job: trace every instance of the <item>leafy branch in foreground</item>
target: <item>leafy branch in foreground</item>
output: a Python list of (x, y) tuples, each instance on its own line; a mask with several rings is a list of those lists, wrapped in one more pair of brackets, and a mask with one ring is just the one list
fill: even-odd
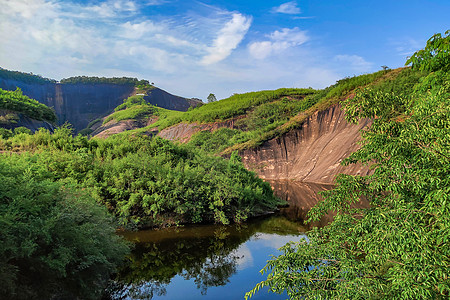
[[(372, 164), (373, 174), (365, 177), (344, 175), (338, 176), (335, 189), (325, 193), (325, 200), (310, 210), (310, 222), (330, 211), (335, 211), (337, 215), (332, 223), (323, 228), (316, 228), (308, 234), (309, 241), (288, 244), (281, 249), (283, 254), (270, 260), (262, 272), (268, 272), (267, 279), (245, 295), (247, 299), (263, 286), (269, 287), (269, 291), (277, 293), (286, 292), (291, 299), (448, 299), (450, 294), (450, 190), (450, 83), (446, 65), (436, 72), (429, 74), (417, 87), (411, 96), (399, 95), (388, 92), (363, 91), (344, 103), (348, 118), (354, 121), (363, 118), (372, 118), (373, 125), (363, 132), (363, 143), (361, 149), (350, 156), (346, 163), (356, 162)], [(371, 206), (364, 209), (354, 209), (351, 204), (360, 201), (361, 197), (367, 199)], [(419, 63), (434, 65), (434, 61), (425, 61)]]

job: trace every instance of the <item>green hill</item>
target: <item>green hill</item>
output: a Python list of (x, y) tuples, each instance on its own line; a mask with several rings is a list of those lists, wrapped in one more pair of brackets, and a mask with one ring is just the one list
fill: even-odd
[(316, 112), (324, 110), (346, 99), (353, 97), (356, 92), (365, 88), (369, 88), (375, 91), (380, 91), (408, 95), (413, 91), (413, 86), (429, 73), (427, 71), (413, 70), (409, 67), (392, 70), (382, 70), (374, 73), (341, 79), (333, 85), (321, 90), (305, 89), (288, 89), (284, 88), (271, 91), (263, 91), (237, 94), (225, 99), (203, 105), (185, 112), (173, 111), (151, 106), (142, 99), (134, 97), (126, 100), (109, 116), (104, 120), (104, 124), (111, 120), (117, 121), (156, 118), (152, 124), (124, 132), (123, 134), (145, 133), (156, 129), (160, 131), (175, 126), (185, 124), (214, 124), (233, 120), (233, 128), (221, 128), (217, 130), (203, 130), (193, 135), (190, 139), (190, 143), (209, 152), (228, 155), (234, 151), (253, 148), (272, 138), (279, 136), (295, 128), (300, 127), (305, 120)]

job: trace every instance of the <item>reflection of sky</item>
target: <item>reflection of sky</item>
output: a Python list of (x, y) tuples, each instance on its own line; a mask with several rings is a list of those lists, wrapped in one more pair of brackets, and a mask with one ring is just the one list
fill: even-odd
[(298, 235), (300, 236), (291, 235), (281, 236), (273, 234), (262, 233), (258, 233), (251, 238), (253, 240), (257, 240), (259, 241), (258, 245), (267, 247), (271, 247), (275, 249), (278, 249), (283, 246), (287, 243), (291, 241), (298, 241), (302, 238), (303, 238), (307, 239), (306, 235)]
[(234, 255), (239, 258), (237, 258), (237, 267), (238, 271), (240, 271), (253, 266), (254, 262), (254, 260), (251, 252), (248, 246), (244, 242), (239, 248), (232, 252), (232, 255)]
[[(258, 272), (265, 266), (271, 255), (277, 255), (280, 253), (277, 249), (290, 241), (299, 241), (304, 235), (294, 236), (296, 235), (282, 236), (272, 234), (258, 233), (251, 238), (230, 254), (231, 255), (237, 257), (237, 272), (229, 278), (229, 282), (225, 286), (211, 287), (206, 291), (206, 295), (202, 295), (200, 290), (197, 289), (193, 280), (186, 280), (180, 276), (175, 276), (167, 287), (167, 292), (166, 296), (156, 297), (152, 299), (215, 299), (244, 299), (245, 293), (252, 289), (257, 283), (265, 279), (267, 275), (262, 275)], [(261, 291), (250, 299), (286, 299), (287, 295), (279, 295), (271, 293), (267, 293), (266, 289)]]

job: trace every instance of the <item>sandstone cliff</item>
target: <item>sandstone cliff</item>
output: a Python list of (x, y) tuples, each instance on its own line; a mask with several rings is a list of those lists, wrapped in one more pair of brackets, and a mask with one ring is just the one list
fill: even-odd
[(300, 128), (292, 130), (280, 137), (267, 141), (256, 149), (244, 150), (241, 155), (246, 166), (258, 173), (261, 178), (268, 180), (277, 180), (282, 179), (320, 183), (332, 183), (338, 173), (368, 175), (369, 171), (368, 166), (352, 165), (345, 167), (340, 165), (341, 161), (359, 148), (360, 130), (370, 124), (370, 120), (363, 120), (358, 124), (349, 124), (344, 117), (344, 112), (336, 105), (324, 111), (317, 112), (306, 120)]

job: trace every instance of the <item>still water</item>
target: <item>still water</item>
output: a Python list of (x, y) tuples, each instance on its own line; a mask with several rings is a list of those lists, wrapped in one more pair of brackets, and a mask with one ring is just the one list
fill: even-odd
[[(259, 273), (271, 256), (280, 253), (278, 249), (290, 241), (298, 241), (306, 237), (305, 233), (308, 229), (302, 224), (307, 212), (319, 199), (318, 191), (330, 189), (332, 186), (278, 181), (271, 183), (276, 194), (290, 203), (289, 208), (283, 208), (279, 213), (263, 218), (255, 219), (245, 224), (224, 226), (214, 225), (187, 226), (167, 229), (122, 233), (126, 238), (135, 243), (135, 248), (129, 259), (128, 265), (122, 269), (108, 289), (111, 299), (243, 299), (246, 292), (250, 290), (259, 282), (266, 278)], [(251, 299), (286, 299), (286, 295), (278, 295), (262, 290)], [(324, 225), (330, 220), (326, 218), (314, 226)]]

